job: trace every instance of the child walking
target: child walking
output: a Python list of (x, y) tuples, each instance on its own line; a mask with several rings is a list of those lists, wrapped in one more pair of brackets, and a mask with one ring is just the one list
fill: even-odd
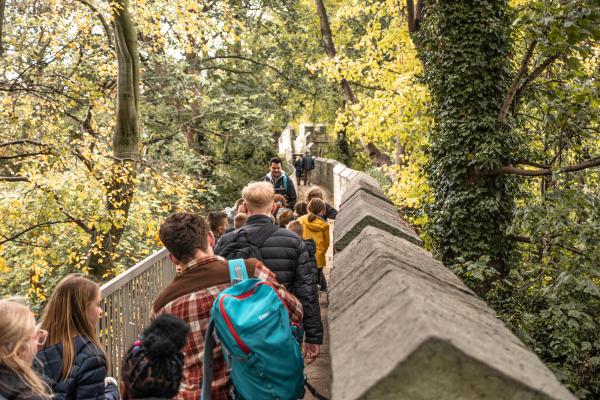
[(62, 279), (54, 290), (46, 307), (42, 318), (41, 327), (49, 333), (44, 348), (38, 352), (37, 356), (43, 367), (43, 374), (51, 384), (56, 400), (78, 400), (97, 399), (116, 400), (120, 398), (115, 378), (106, 378), (107, 365), (105, 356), (96, 333), (96, 328), (102, 313), (100, 306), (101, 297), (99, 285), (80, 274), (71, 274)]
[(10, 400), (51, 400), (50, 388), (45, 384), (32, 367), (33, 362), (39, 345), (43, 344), (46, 338), (46, 332), (36, 327), (34, 316), (27, 306), (12, 300), (0, 300), (0, 398)]
[(325, 203), (320, 198), (313, 198), (307, 205), (308, 214), (297, 219), (303, 225), (303, 239), (313, 239), (316, 245), (316, 259), (318, 271), (318, 282), (321, 291), (327, 292), (327, 284), (323, 273), (323, 269), (326, 265), (326, 253), (330, 243), (329, 225), (325, 219), (326, 213)]
[(177, 395), (183, 374), (184, 360), (182, 349), (185, 345), (190, 328), (184, 321), (170, 314), (161, 314), (144, 331), (140, 337), (130, 348), (123, 360), (121, 372), (121, 392), (123, 400), (133, 399), (138, 400), (167, 400)]

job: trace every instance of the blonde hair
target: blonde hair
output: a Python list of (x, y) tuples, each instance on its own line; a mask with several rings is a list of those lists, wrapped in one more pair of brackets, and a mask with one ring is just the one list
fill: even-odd
[(319, 198), (313, 198), (308, 204), (307, 208), (309, 212), (308, 217), (308, 221), (310, 222), (314, 221), (317, 217), (325, 208), (324, 201)]
[(297, 234), (302, 238), (304, 229), (302, 224), (299, 221), (295, 220), (290, 222), (289, 222), (286, 227), (289, 230)]
[(36, 332), (35, 321), (33, 314), (28, 307), (13, 300), (8, 299), (0, 300), (0, 364), (8, 370), (19, 377), (22, 381), (32, 392), (45, 398), (50, 399), (51, 392), (49, 388), (37, 374), (30, 365), (19, 357), (18, 353)]
[(74, 337), (79, 336), (85, 337), (95, 344), (100, 355), (102, 351), (96, 332), (96, 327), (91, 325), (87, 317), (87, 309), (90, 303), (94, 301), (99, 291), (99, 287), (94, 281), (79, 274), (71, 274), (62, 279), (55, 288), (44, 311), (41, 324), (42, 328), (48, 331), (48, 338), (45, 347), (57, 344), (62, 344), (63, 359), (60, 380), (64, 380), (69, 376), (75, 360), (75, 348)]
[(242, 192), (242, 196), (247, 205), (248, 210), (249, 212), (266, 208), (267, 206), (271, 206), (274, 200), (274, 194), (275, 196), (273, 185), (267, 182), (252, 182), (243, 188)]

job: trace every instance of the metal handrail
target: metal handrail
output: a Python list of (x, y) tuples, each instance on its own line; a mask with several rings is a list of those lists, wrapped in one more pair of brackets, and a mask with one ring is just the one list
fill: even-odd
[(103, 315), (100, 321), (99, 338), (109, 362), (108, 375), (116, 377), (120, 375), (121, 362), (127, 350), (150, 321), (150, 316), (154, 300), (160, 292), (164, 288), (172, 281), (175, 275), (175, 265), (168, 259), (168, 250), (162, 249), (152, 254), (129, 269), (101, 286), (101, 290)]

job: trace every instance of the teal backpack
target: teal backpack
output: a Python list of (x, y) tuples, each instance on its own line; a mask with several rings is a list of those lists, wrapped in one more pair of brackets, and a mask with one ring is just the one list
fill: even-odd
[(299, 344), (294, 337), (295, 327), (291, 327), (287, 306), (279, 296), (274, 286), (269, 282), (255, 278), (249, 279), (244, 261), (241, 259), (229, 260), (229, 270), (232, 286), (221, 292), (214, 301), (211, 311), (211, 318), (205, 338), (202, 400), (210, 400), (213, 375), (213, 352), (215, 345), (215, 339), (213, 333), (215, 329), (222, 346), (226, 360), (231, 367), (230, 375), (235, 391), (236, 399), (249, 400), (295, 400), (304, 397), (304, 363)]

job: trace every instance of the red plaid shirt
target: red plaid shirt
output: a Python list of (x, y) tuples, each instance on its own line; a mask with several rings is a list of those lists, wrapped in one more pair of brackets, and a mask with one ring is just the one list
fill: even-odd
[[(185, 355), (183, 377), (178, 395), (173, 399), (182, 400), (200, 400), (202, 383), (204, 344), (212, 304), (220, 292), (230, 286), (230, 284), (223, 284), (200, 290), (180, 297), (166, 304), (162, 309), (158, 310), (152, 318), (163, 313), (173, 314), (188, 323), (192, 328), (183, 351)], [(302, 304), (277, 281), (275, 274), (261, 263), (257, 262), (253, 277), (268, 281), (274, 284), (278, 292), (287, 305), (290, 312), (290, 317), (293, 322), (301, 323), (303, 314)], [(211, 400), (227, 400), (230, 389), (229, 375), (226, 368), (226, 364), (220, 344), (218, 342), (215, 348), (213, 365), (214, 373)], [(223, 257), (213, 256), (195, 260), (184, 266), (181, 273), (184, 274), (186, 269), (194, 266), (198, 266), (217, 261), (225, 261)]]

